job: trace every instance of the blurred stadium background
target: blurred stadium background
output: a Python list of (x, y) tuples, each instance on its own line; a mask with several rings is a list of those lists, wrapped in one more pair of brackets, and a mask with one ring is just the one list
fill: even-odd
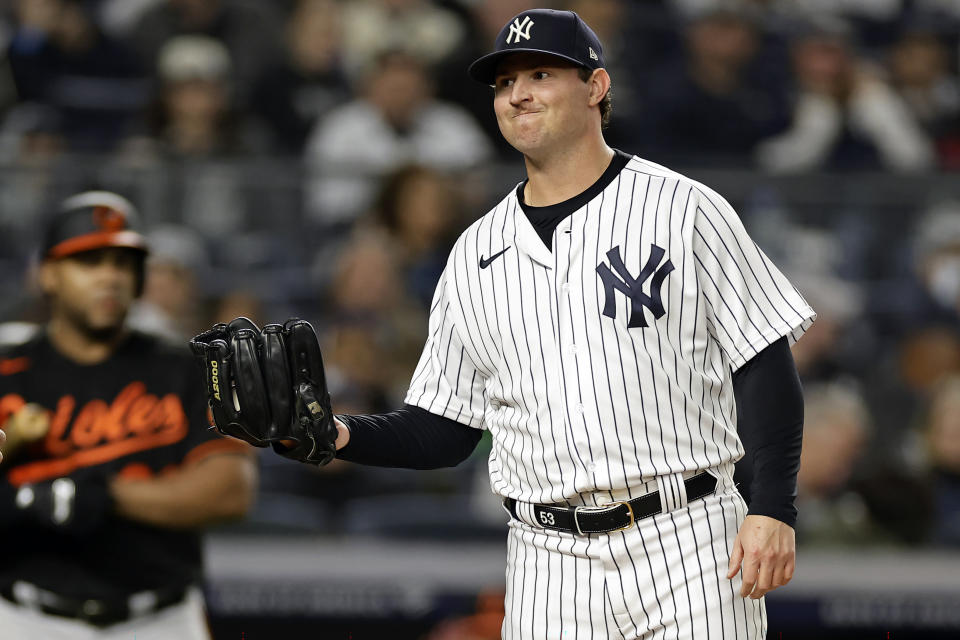
[[(145, 295), (131, 320), (181, 340), (214, 322), (244, 314), (262, 323), (298, 314), (321, 328), (336, 411), (365, 413), (399, 405), (426, 334), (426, 308), (453, 237), (524, 176), (522, 162), (497, 134), (489, 90), (470, 81), (464, 70), (512, 15), (533, 5), (575, 9), (604, 41), (614, 86), (610, 144), (700, 178), (732, 201), (753, 236), (798, 285), (821, 317), (794, 352), (806, 388), (807, 418), (800, 483), (799, 568), (793, 583), (769, 596), (771, 638), (960, 638), (960, 0), (573, 0), (0, 0), (0, 249), (0, 340), (13, 340), (43, 313), (30, 277), (40, 220), (61, 197), (92, 186), (118, 191), (137, 203), (154, 244)], [(502, 609), (505, 516), (488, 490), (484, 445), (456, 470), (413, 472), (363, 468), (340, 462), (318, 470), (263, 454), (259, 500), (252, 517), (208, 536), (208, 600), (216, 638), (497, 638)]]

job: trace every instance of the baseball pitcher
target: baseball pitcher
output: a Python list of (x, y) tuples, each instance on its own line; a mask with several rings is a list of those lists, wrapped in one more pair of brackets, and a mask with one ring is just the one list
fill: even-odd
[[(493, 106), (503, 137), (524, 156), (527, 178), (459, 236), (432, 300), (427, 341), (402, 408), (389, 414), (332, 416), (315, 334), (303, 320), (259, 328), (240, 318), (197, 337), (192, 344), (207, 370), (208, 396), (220, 431), (298, 460), (321, 465), (334, 456), (366, 464), (425, 469), (458, 464), (472, 452), (484, 429), (492, 434), (489, 481), (510, 515), (503, 638), (764, 638), (767, 630), (763, 594), (789, 582), (794, 572), (794, 504), (803, 420), (800, 385), (789, 347), (812, 323), (816, 314), (748, 235), (732, 207), (715, 191), (676, 172), (606, 145), (602, 131), (612, 105), (602, 46), (591, 29), (573, 12), (538, 9), (519, 13), (498, 34), (493, 52), (472, 63), (469, 75), (492, 88)], [(746, 454), (753, 460), (752, 498), (749, 510), (731, 478), (735, 462)]]

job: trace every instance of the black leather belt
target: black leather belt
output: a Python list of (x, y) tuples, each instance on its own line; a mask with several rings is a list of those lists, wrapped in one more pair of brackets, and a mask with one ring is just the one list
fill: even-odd
[(0, 596), (16, 604), (51, 615), (81, 620), (96, 626), (103, 627), (126, 621), (135, 616), (155, 612), (184, 600), (187, 592), (187, 587), (182, 586), (139, 592), (126, 599), (109, 600), (91, 599), (80, 599), (63, 596), (24, 582), (20, 582), (0, 587)]
[[(603, 507), (566, 507), (537, 504), (531, 504), (534, 517), (541, 527), (553, 530), (582, 534), (611, 532), (630, 528), (638, 520), (659, 514), (662, 510), (659, 491), (655, 491), (628, 501), (617, 501)], [(707, 472), (703, 472), (684, 480), (688, 503), (713, 493), (717, 484), (716, 478)], [(516, 514), (517, 501), (511, 498), (504, 498), (504, 506), (512, 517), (522, 521)]]

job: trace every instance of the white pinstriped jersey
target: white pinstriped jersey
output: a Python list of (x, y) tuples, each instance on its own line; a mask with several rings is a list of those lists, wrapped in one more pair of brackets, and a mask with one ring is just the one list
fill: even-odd
[(781, 336), (796, 340), (816, 318), (812, 308), (748, 236), (732, 207), (714, 191), (665, 167), (634, 157), (598, 195), (557, 225), (550, 250), (545, 246), (518, 203), (515, 190), (462, 234), (452, 251), (431, 305), (429, 336), (405, 401), (464, 424), (491, 431), (490, 478), (494, 493), (526, 502), (558, 503), (583, 493), (628, 489), (663, 474), (704, 469), (739, 459), (744, 453), (738, 435), (731, 373)]

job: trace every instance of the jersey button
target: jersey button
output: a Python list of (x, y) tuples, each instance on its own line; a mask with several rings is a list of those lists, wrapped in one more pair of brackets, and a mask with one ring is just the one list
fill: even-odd
[(569, 350), (572, 354), (576, 354), (578, 350), (578, 348), (576, 344), (572, 344), (569, 346)]
[(576, 408), (577, 411), (581, 414), (585, 413), (585, 408), (584, 404), (580, 403), (577, 403)]

